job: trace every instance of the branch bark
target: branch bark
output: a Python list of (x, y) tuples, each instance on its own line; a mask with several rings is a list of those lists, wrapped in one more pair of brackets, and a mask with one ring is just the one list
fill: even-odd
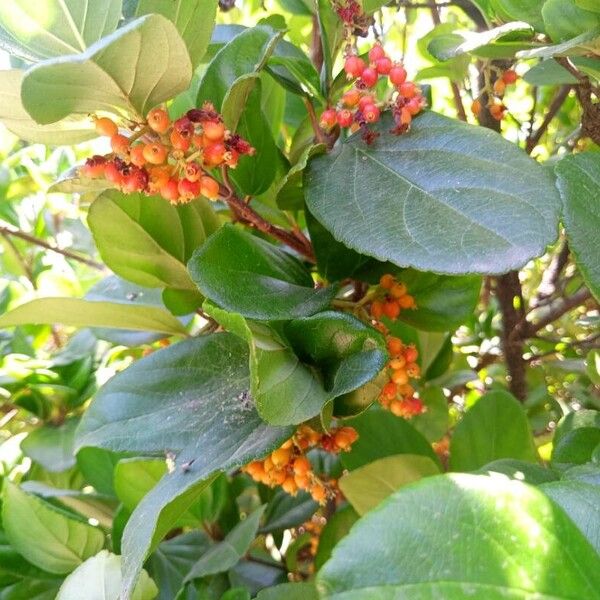
[(549, 125), (556, 115), (564, 103), (569, 94), (571, 89), (571, 85), (565, 85), (559, 90), (548, 109), (543, 121), (540, 125), (537, 130), (531, 132), (526, 141), (526, 151), (529, 155), (538, 143), (546, 131)]

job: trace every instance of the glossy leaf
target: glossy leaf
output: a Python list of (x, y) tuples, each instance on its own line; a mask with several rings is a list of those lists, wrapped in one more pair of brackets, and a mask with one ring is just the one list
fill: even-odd
[(542, 14), (547, 32), (551, 39), (556, 42), (561, 42), (569, 40), (600, 26), (600, 15), (586, 10), (578, 6), (575, 0), (546, 0), (542, 9)]
[(428, 476), (439, 474), (440, 470), (432, 460), (425, 456), (406, 454), (388, 456), (377, 460), (358, 468), (343, 476), (339, 481), (339, 485), (344, 495), (357, 512), (361, 516), (378, 506), (383, 500), (403, 486)]
[(192, 567), (185, 579), (186, 582), (195, 579), (224, 572), (235, 566), (246, 553), (257, 535), (260, 519), (264, 511), (265, 505), (254, 511), (232, 529), (222, 541), (212, 546)]
[(185, 264), (195, 249), (203, 243), (218, 227), (217, 217), (205, 200), (199, 199), (190, 204), (178, 207), (173, 206), (160, 197), (137, 194), (126, 195), (116, 191), (107, 191), (100, 195), (89, 209), (88, 222), (101, 256), (107, 265), (116, 273), (125, 279), (146, 287), (168, 287), (194, 290), (195, 286), (188, 275)]
[(462, 54), (472, 52), (476, 53), (477, 50), (502, 38), (510, 34), (519, 33), (528, 33), (533, 34), (533, 30), (529, 24), (524, 22), (511, 22), (483, 32), (459, 31), (444, 35), (435, 36), (428, 46), (428, 51), (435, 57), (440, 60), (448, 60)]
[(423, 387), (419, 389), (419, 397), (426, 409), (425, 412), (415, 416), (411, 420), (412, 426), (431, 442), (437, 441), (448, 431), (449, 423), (449, 413), (448, 400), (440, 387)]
[(21, 444), (21, 448), (25, 454), (51, 472), (59, 472), (67, 470), (75, 464), (75, 458), (73, 452), (73, 446), (75, 430), (79, 419), (72, 418), (57, 426), (46, 424), (28, 434)]
[(319, 368), (324, 375), (324, 387), (334, 397), (350, 392), (371, 381), (385, 366), (388, 356), (383, 336), (351, 315), (331, 311), (327, 311), (308, 317), (291, 321), (285, 325), (284, 331), (295, 352), (304, 362)]
[(173, 22), (186, 44), (192, 63), (193, 67), (198, 66), (205, 54), (211, 38), (217, 12), (218, 0), (175, 0), (140, 0), (137, 5), (136, 16), (140, 16), (148, 14), (160, 14)]
[(74, 144), (97, 137), (91, 120), (86, 117), (69, 117), (47, 125), (39, 125), (24, 108), (21, 98), (21, 87), (25, 72), (17, 69), (0, 71), (0, 121), (13, 133), (24, 140), (34, 143), (42, 143), (50, 145), (67, 144)]
[(24, 107), (34, 120), (42, 124), (54, 123), (73, 114), (86, 114), (102, 110), (139, 118), (143, 117), (151, 108), (185, 90), (189, 84), (192, 74), (191, 62), (185, 45), (172, 23), (160, 15), (148, 15), (131, 22), (80, 54), (47, 61), (35, 66), (26, 73), (22, 86), (22, 98)]
[(480, 468), (476, 473), (485, 475), (502, 474), (512, 479), (535, 485), (556, 481), (559, 477), (553, 470), (528, 462), (512, 459), (498, 459)]
[[(353, 136), (330, 155), (313, 159), (305, 179), (307, 204), (312, 214), (340, 241), (359, 252), (403, 266), (448, 273), (498, 273), (520, 266), (541, 253), (556, 236), (559, 202), (552, 176), (514, 146), (492, 131), (463, 124), (432, 112), (417, 117), (409, 134), (395, 136), (386, 132), (391, 128), (390, 118), (385, 115), (379, 128), (382, 134), (373, 145), (367, 146), (358, 135)], [(462, 169), (455, 169), (459, 161)]]
[(155, 307), (130, 305), (119, 303), (89, 301), (84, 299), (76, 298), (40, 298), (21, 305), (0, 316), (0, 328), (33, 323), (38, 324), (51, 324), (61, 323), (65, 325), (76, 327), (104, 327), (143, 331), (154, 331), (174, 335), (186, 333), (185, 329), (178, 320), (165, 310)]
[(537, 456), (531, 430), (525, 413), (520, 403), (509, 392), (499, 391), (491, 391), (480, 398), (466, 413), (456, 426), (451, 439), (450, 454), (450, 466), (452, 470), (461, 471), (475, 470), (496, 459), (511, 458), (532, 462), (536, 462)]
[(586, 282), (596, 298), (600, 299), (600, 207), (596, 199), (600, 196), (600, 158), (596, 153), (588, 152), (563, 158), (555, 167), (558, 179), (557, 184), (563, 200), (563, 221), (569, 242), (569, 246), (575, 257), (579, 268)]
[(509, 21), (523, 21), (528, 23), (534, 27), (537, 32), (544, 32), (544, 24), (541, 12), (543, 3), (538, 0), (491, 0), (490, 4), (495, 12), (500, 16), (502, 20)]
[(543, 46), (529, 50), (523, 50), (516, 53), (517, 58), (540, 58), (545, 59), (556, 56), (573, 56), (586, 55), (594, 51), (597, 39), (600, 37), (600, 25), (588, 30), (575, 37), (568, 39), (562, 43)]
[[(86, 600), (119, 600), (121, 581), (121, 557), (104, 550), (87, 560), (65, 579), (55, 600), (81, 600), (82, 590), (86, 590)], [(156, 596), (158, 589), (146, 571), (142, 571), (140, 579), (132, 595), (130, 600), (153, 600)]]
[(260, 591), (255, 599), (259, 600), (318, 600), (319, 596), (313, 583), (309, 582), (303, 582), (301, 583), (285, 583), (270, 588), (266, 588)]
[(274, 320), (308, 316), (326, 308), (336, 292), (336, 288), (332, 286), (318, 290), (314, 290), (311, 275), (298, 260), (279, 248), (232, 225), (225, 225), (195, 252), (188, 265), (191, 277), (205, 296), (227, 310), (239, 313), (246, 317), (261, 320)]
[[(469, 597), (490, 599), (540, 597), (561, 599), (597, 597), (600, 584), (600, 558), (570, 520), (540, 491), (519, 482), (473, 475), (459, 474), (427, 478), (395, 493), (376, 510), (363, 517), (340, 543), (317, 577), (321, 597), (326, 599), (395, 598), (425, 599), (437, 596), (449, 600), (460, 600)], [(440, 539), (449, 548), (442, 561), (439, 556)], [(478, 556), (476, 564), (467, 558)]]
[(596, 551), (600, 553), (600, 486), (578, 481), (556, 481), (541, 485), (540, 489), (556, 503), (559, 505), (585, 536)]
[(346, 469), (353, 470), (388, 456), (409, 454), (414, 455), (421, 455), (429, 458), (439, 465), (439, 461), (427, 440), (406, 421), (393, 415), (388, 411), (377, 409), (372, 409), (352, 419), (348, 420), (347, 424), (355, 428), (359, 434), (359, 438), (352, 446), (351, 451), (341, 454), (341, 461)]
[(50, 573), (64, 574), (69, 573), (85, 560), (98, 552), (104, 545), (104, 536), (100, 530), (69, 516), (36, 497), (26, 493), (13, 483), (5, 480), (4, 484), (2, 510), (2, 523), (11, 545), (31, 563)]
[[(109, 381), (99, 392), (82, 420), (78, 433), (78, 447), (95, 446), (118, 451), (130, 451), (144, 453), (162, 453), (166, 450), (178, 454), (176, 464), (142, 500), (128, 521), (122, 543), (124, 562), (124, 589), (130, 591), (147, 556), (179, 518), (180, 514), (192, 505), (219, 471), (236, 468), (268, 453), (291, 435), (291, 428), (274, 428), (263, 423), (256, 412), (249, 392), (248, 354), (245, 342), (230, 334), (214, 334), (182, 342), (153, 354), (139, 361)], [(143, 387), (138, 386), (141, 379), (145, 382)]]
[(0, 4), (0, 38), (7, 34), (13, 43), (11, 51), (29, 57), (45, 59), (83, 52), (92, 44), (115, 30), (121, 15), (122, 0), (108, 0), (102, 3), (91, 0), (39, 0), (34, 3), (24, 0), (14, 0)]

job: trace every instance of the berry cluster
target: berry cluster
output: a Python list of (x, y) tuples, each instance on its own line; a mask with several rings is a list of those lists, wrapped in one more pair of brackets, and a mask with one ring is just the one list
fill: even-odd
[(320, 433), (314, 430), (307, 425), (303, 425), (298, 428), (294, 436), (264, 459), (253, 461), (241, 469), (247, 473), (256, 481), (272, 487), (281, 486), (283, 490), (289, 494), (294, 495), (300, 490), (306, 490), (316, 502), (323, 504), (330, 498), (336, 496), (332, 486), (334, 482), (327, 482), (323, 480), (314, 473), (310, 460), (306, 457), (306, 452), (312, 448), (319, 447), (330, 453), (338, 453), (342, 451), (349, 451), (352, 445), (359, 438), (357, 432), (351, 427), (342, 427), (333, 429), (326, 433)]
[(476, 117), (480, 114), (482, 107), (481, 97), (486, 93), (488, 100), (486, 105), (492, 117), (499, 121), (504, 118), (507, 109), (502, 100), (507, 86), (515, 83), (519, 77), (514, 70), (510, 69), (499, 73), (499, 74), (492, 87), (488, 82), (479, 97), (474, 100), (471, 106), (471, 110)]
[(127, 136), (122, 134), (114, 121), (105, 117), (95, 119), (95, 125), (98, 135), (110, 137), (112, 153), (105, 156), (95, 156), (87, 160), (80, 172), (82, 176), (95, 179), (103, 178), (125, 193), (142, 192), (148, 194), (159, 194), (173, 204), (186, 203), (201, 195), (215, 201), (221, 194), (221, 184), (209, 173), (213, 169), (224, 167), (235, 168), (240, 155), (251, 155), (255, 151), (245, 140), (227, 130), (220, 115), (210, 103), (205, 103), (201, 109), (193, 109), (172, 123), (164, 108), (156, 108), (150, 111), (145, 122), (137, 132)]
[[(393, 133), (400, 134), (408, 130), (413, 117), (419, 113), (425, 105), (425, 100), (416, 84), (407, 80), (407, 73), (402, 64), (393, 62), (386, 54), (382, 46), (378, 42), (368, 52), (369, 64), (355, 54), (348, 54), (345, 60), (344, 69), (349, 80), (354, 80), (353, 86), (343, 94), (336, 108), (328, 108), (321, 114), (320, 127), (329, 133), (337, 124), (343, 128), (349, 128), (351, 132), (362, 130), (364, 140), (370, 143), (377, 135), (367, 127), (380, 119), (382, 109), (390, 107), (396, 123)], [(388, 101), (378, 101), (373, 90), (381, 77), (387, 77), (395, 91)]]
[(369, 28), (373, 23), (373, 18), (365, 13), (360, 3), (356, 0), (334, 0), (333, 6), (336, 13), (344, 25), (344, 34), (346, 39), (353, 35), (363, 37), (367, 37)]
[(420, 399), (415, 396), (415, 388), (410, 384), (410, 380), (420, 378), (420, 369), (417, 363), (418, 353), (414, 345), (406, 345), (398, 338), (389, 334), (388, 328), (379, 320), (385, 316), (394, 322), (403, 309), (415, 309), (416, 305), (413, 297), (407, 293), (407, 288), (403, 283), (399, 282), (390, 274), (386, 274), (381, 277), (378, 289), (370, 307), (370, 313), (376, 328), (386, 335), (387, 347), (391, 358), (387, 366), (387, 374), (390, 380), (383, 386), (379, 399), (380, 404), (397, 416), (410, 418), (425, 411), (425, 407)]

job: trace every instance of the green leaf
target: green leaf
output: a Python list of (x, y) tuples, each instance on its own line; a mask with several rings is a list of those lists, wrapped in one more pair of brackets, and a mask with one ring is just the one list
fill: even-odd
[(313, 159), (305, 176), (307, 204), (313, 215), (340, 241), (359, 252), (402, 266), (447, 273), (497, 273), (518, 267), (544, 251), (545, 246), (556, 238), (559, 200), (552, 175), (509, 142), (490, 130), (464, 124), (431, 112), (427, 112), (417, 118), (409, 134), (397, 136), (387, 133), (392, 124), (389, 115), (384, 116), (378, 129), (383, 133), (372, 146), (367, 146), (358, 135), (353, 136), (331, 154)]
[(600, 350), (592, 350), (588, 352), (586, 359), (586, 371), (588, 376), (594, 385), (600, 386)]
[(466, 471), (475, 470), (497, 459), (512, 458), (536, 463), (537, 455), (527, 416), (520, 403), (508, 392), (498, 390), (486, 393), (469, 409), (457, 425), (451, 438), (450, 455), (450, 468), (456, 471)]
[(600, 429), (593, 427), (579, 427), (562, 436), (559, 440), (554, 441), (552, 452), (552, 463), (554, 467), (563, 469), (577, 465), (584, 464), (590, 461), (597, 446), (600, 445)]
[(131, 591), (145, 558), (176, 522), (180, 515), (196, 501), (218, 472), (236, 468), (257, 458), (263, 457), (292, 435), (293, 428), (274, 428), (263, 423), (256, 412), (249, 391), (248, 354), (245, 342), (230, 334), (213, 334), (181, 342), (138, 361), (104, 385), (85, 414), (77, 433), (77, 447), (94, 446), (119, 451), (146, 453), (163, 453), (167, 450), (178, 455), (174, 468), (144, 497), (131, 516), (125, 529), (122, 545), (124, 560), (124, 589)]
[(185, 42), (194, 68), (198, 66), (204, 56), (209, 45), (215, 22), (217, 12), (218, 0), (172, 0), (140, 0), (137, 7), (136, 16), (140, 16), (153, 13), (162, 15), (173, 22)]
[(113, 480), (113, 472), (116, 465), (122, 457), (122, 455), (107, 451), (99, 448), (88, 447), (78, 450), (76, 458), (78, 468), (81, 472), (87, 483), (91, 485), (100, 493), (113, 496), (115, 495)]
[(339, 481), (340, 488), (357, 513), (362, 516), (380, 504), (383, 500), (403, 486), (428, 476), (440, 474), (438, 466), (428, 457), (419, 455), (403, 454), (385, 457), (358, 468), (343, 476)]
[(32, 431), (21, 443), (22, 452), (51, 472), (62, 472), (74, 466), (75, 462), (73, 448), (75, 429), (79, 421), (75, 418), (70, 418), (57, 427), (47, 423)]
[(11, 48), (11, 53), (22, 51), (26, 57), (51, 58), (85, 51), (88, 47), (116, 29), (121, 15), (121, 0), (110, 0), (100, 3), (93, 0), (42, 0), (32, 3), (27, 0), (16, 0), (0, 4), (0, 38), (7, 34), (16, 47)]
[(478, 474), (490, 475), (497, 473), (508, 476), (509, 478), (527, 483), (533, 485), (537, 485), (557, 480), (558, 476), (551, 470), (531, 463), (513, 459), (499, 459), (487, 464), (475, 472)]
[(39, 580), (26, 578), (2, 588), (0, 591), (0, 600), (55, 600), (61, 583), (61, 580)]
[(507, 35), (517, 33), (521, 34), (526, 33), (533, 34), (533, 30), (529, 24), (524, 22), (512, 22), (483, 32), (459, 31), (444, 35), (439, 35), (433, 38), (426, 49), (437, 59), (444, 61), (469, 52), (477, 53), (476, 51), (506, 37)]
[(319, 543), (315, 560), (315, 566), (318, 571), (327, 561), (331, 556), (332, 552), (340, 540), (347, 535), (354, 523), (360, 518), (356, 512), (349, 504), (340, 509), (328, 520), (319, 537)]
[(318, 504), (314, 501), (308, 493), (300, 491), (294, 498), (282, 490), (278, 490), (268, 504), (265, 515), (264, 524), (260, 529), (261, 533), (277, 531), (281, 531), (299, 526), (310, 518), (318, 508)]
[[(600, 558), (570, 520), (540, 491), (519, 482), (464, 474), (427, 478), (396, 493), (376, 510), (363, 517), (339, 544), (330, 560), (316, 576), (322, 599), (395, 598), (461, 600), (470, 597), (487, 599), (542, 597), (557, 599), (597, 598), (600, 584)], [(440, 545), (449, 548), (441, 561), (439, 554)], [(469, 561), (477, 556), (476, 569)]]
[(114, 489), (117, 496), (121, 502), (129, 511), (133, 511), (145, 495), (157, 484), (167, 471), (167, 465), (164, 458), (149, 459), (141, 458), (132, 458), (119, 461), (114, 470)]
[(600, 429), (600, 411), (587, 409), (573, 411), (568, 413), (560, 420), (556, 428), (553, 440), (554, 445), (557, 445), (562, 439), (575, 430), (582, 428), (595, 428)]
[[(121, 584), (121, 557), (104, 550), (87, 560), (65, 579), (55, 600), (82, 600), (82, 590), (86, 590), (85, 600), (119, 600), (119, 596)], [(132, 595), (130, 600), (153, 600), (156, 596), (158, 589), (146, 571), (142, 571), (141, 577)]]
[(580, 7), (586, 10), (594, 12), (600, 12), (600, 7), (596, 0), (575, 0), (575, 3)]
[(545, 32), (541, 10), (544, 2), (539, 0), (491, 0), (490, 4), (494, 11), (505, 21), (523, 21), (530, 24), (537, 32)]
[(188, 582), (200, 578), (224, 572), (235, 566), (246, 553), (257, 535), (260, 519), (265, 510), (266, 504), (254, 511), (232, 529), (222, 541), (212, 546), (192, 567), (184, 581)]
[(155, 307), (106, 302), (98, 302), (77, 298), (39, 298), (19, 306), (5, 314), (0, 316), (0, 328), (16, 326), (26, 324), (51, 324), (61, 323), (65, 325), (76, 327), (103, 327), (145, 331), (154, 331), (174, 335), (186, 334), (185, 329), (178, 320), (165, 310)]
[(555, 45), (543, 46), (529, 50), (524, 50), (517, 52), (516, 57), (525, 59), (532, 58), (549, 58), (555, 56), (570, 56), (585, 55), (597, 51), (598, 43), (598, 39), (600, 36), (600, 26), (597, 26), (592, 29), (581, 34), (573, 38), (568, 39), (564, 42)]
[(195, 530), (162, 542), (148, 560), (147, 567), (159, 589), (157, 600), (173, 600), (181, 588), (185, 577), (198, 558), (207, 551), (211, 544), (210, 538), (201, 531)]
[(88, 222), (103, 260), (115, 273), (128, 280), (146, 287), (168, 287), (195, 290), (194, 286), (184, 265), (195, 250), (219, 227), (217, 217), (206, 200), (199, 199), (187, 205), (174, 207), (160, 197), (135, 194), (126, 195), (116, 191), (106, 191), (97, 198), (89, 209)]
[(431, 442), (438, 441), (448, 431), (449, 423), (449, 416), (448, 401), (441, 387), (424, 387), (419, 390), (419, 397), (426, 409), (425, 412), (415, 416), (411, 420), (412, 426)]
[(104, 543), (104, 536), (100, 530), (83, 522), (69, 517), (64, 513), (36, 497), (26, 493), (6, 479), (4, 483), (2, 510), (2, 523), (11, 545), (31, 563), (50, 573), (65, 574), (70, 572), (85, 560), (100, 551)]
[(305, 318), (292, 320), (284, 325), (284, 331), (294, 350), (301, 360), (320, 369), (324, 376), (324, 388), (334, 397), (350, 392), (371, 381), (385, 366), (388, 356), (383, 336), (373, 328), (363, 323), (351, 315), (332, 311), (327, 311)]
[(46, 61), (27, 71), (22, 84), (22, 99), (24, 107), (34, 120), (42, 124), (54, 123), (72, 114), (84, 114), (102, 110), (137, 118), (143, 117), (151, 108), (185, 90), (189, 84), (192, 74), (191, 62), (185, 45), (172, 23), (160, 15), (149, 15), (133, 21), (80, 54)]
[(556, 481), (541, 485), (540, 489), (565, 512), (585, 536), (596, 551), (600, 553), (600, 486), (578, 481)]
[(578, 83), (578, 79), (554, 59), (547, 59), (538, 63), (528, 70), (523, 76), (523, 80), (530, 84), (539, 86), (544, 85), (569, 85)]
[(405, 454), (426, 456), (439, 465), (439, 460), (426, 439), (405, 420), (394, 416), (388, 411), (374, 408), (352, 419), (348, 420), (347, 424), (355, 428), (359, 434), (359, 438), (352, 446), (351, 451), (341, 454), (341, 459), (343, 466), (351, 471), (385, 457)]
[(313, 582), (303, 582), (301, 583), (286, 583), (263, 589), (257, 595), (256, 600), (318, 600), (319, 596)]
[(563, 221), (570, 248), (574, 255), (578, 266), (588, 286), (595, 296), (600, 300), (600, 205), (597, 200), (600, 195), (600, 155), (592, 151), (565, 157), (555, 167), (558, 188), (563, 200)]
[(239, 313), (230, 313), (206, 302), (203, 309), (226, 329), (248, 342), (251, 389), (259, 415), (267, 422), (276, 425), (284, 425), (300, 423), (317, 415), (331, 396), (324, 389), (321, 376), (311, 367), (302, 363), (287, 341), (272, 328), (260, 323), (249, 323)]
[(309, 273), (299, 261), (281, 249), (232, 225), (225, 225), (195, 252), (188, 265), (192, 279), (206, 297), (226, 309), (250, 318), (261, 320), (274, 320), (308, 316), (326, 308), (336, 293), (336, 288), (332, 286), (315, 290)]
[(600, 15), (585, 10), (579, 7), (574, 0), (546, 0), (542, 9), (542, 13), (547, 33), (554, 42), (561, 42), (569, 40), (594, 29), (600, 26)]
[(33, 119), (25, 109), (21, 99), (21, 87), (25, 72), (13, 69), (0, 71), (0, 121), (13, 133), (22, 139), (34, 143), (41, 143), (49, 145), (68, 144), (74, 144), (91, 139), (97, 136), (94, 130), (92, 120), (86, 117), (69, 117), (48, 125), (40, 125)]

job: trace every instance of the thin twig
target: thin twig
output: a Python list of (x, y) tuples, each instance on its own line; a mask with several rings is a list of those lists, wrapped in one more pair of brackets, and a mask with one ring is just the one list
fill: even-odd
[(529, 155), (537, 145), (544, 134), (547, 130), (549, 125), (557, 114), (567, 98), (571, 90), (571, 85), (563, 85), (554, 98), (550, 105), (542, 123), (534, 132), (532, 128), (526, 141), (526, 151)]
[(304, 102), (307, 109), (311, 124), (314, 134), (315, 140), (319, 143), (328, 143), (321, 128), (314, 108), (310, 99), (304, 97)]
[(539, 307), (544, 301), (552, 296), (556, 290), (559, 278), (568, 261), (570, 251), (567, 241), (563, 239), (559, 251), (554, 254), (548, 266), (543, 272), (541, 282), (538, 288), (536, 296), (531, 303), (532, 308)]
[(0, 234), (16, 237), (24, 240), (32, 244), (46, 249), (87, 265), (98, 270), (104, 270), (105, 266), (91, 259), (89, 259), (69, 250), (60, 248), (16, 228), (8, 226), (0, 226)]

